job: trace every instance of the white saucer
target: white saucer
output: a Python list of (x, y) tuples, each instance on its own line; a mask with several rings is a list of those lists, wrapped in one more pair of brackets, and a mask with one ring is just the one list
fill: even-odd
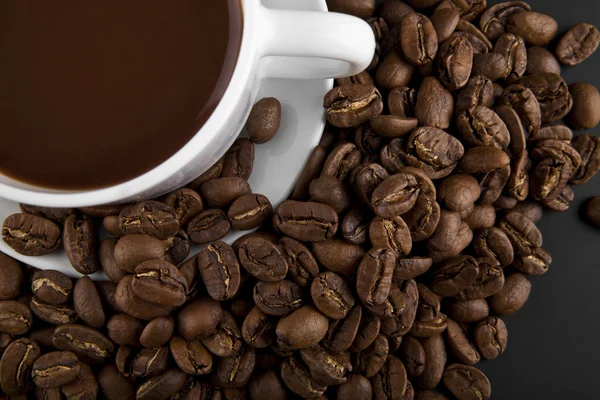
[[(256, 146), (254, 169), (249, 181), (253, 192), (266, 195), (275, 206), (288, 197), (292, 190), (296, 179), (303, 168), (306, 160), (312, 150), (318, 143), (324, 127), (325, 120), (322, 106), (323, 96), (333, 85), (333, 80), (293, 80), (269, 79), (264, 81), (259, 92), (259, 97), (274, 97), (280, 100), (282, 107), (282, 122), (280, 131), (274, 139), (266, 144)], [(81, 276), (71, 266), (63, 251), (58, 251), (50, 255), (41, 257), (30, 257), (19, 255), (0, 239), (0, 251), (5, 253), (25, 263), (40, 269), (55, 269), (73, 277)], [(325, 0), (263, 0), (263, 4), (272, 8), (323, 11), (327, 10)], [(20, 212), (18, 204), (4, 199), (0, 198), (0, 222), (13, 213)], [(224, 240), (231, 243), (246, 232), (231, 232)], [(90, 274), (91, 279), (99, 280), (106, 279), (103, 273)], [(191, 256), (199, 251), (200, 246), (193, 246)]]

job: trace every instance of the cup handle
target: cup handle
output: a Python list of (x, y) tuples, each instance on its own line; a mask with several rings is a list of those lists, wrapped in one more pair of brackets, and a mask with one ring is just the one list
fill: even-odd
[(274, 78), (289, 78), (314, 79), (340, 77), (354, 75), (366, 69), (371, 62), (375, 51), (375, 40), (373, 32), (369, 25), (361, 19), (348, 15), (328, 12), (279, 10), (271, 9), (261, 6), (258, 26), (262, 34), (262, 45), (260, 56), (266, 61), (287, 58), (286, 62), (268, 62), (263, 75)]

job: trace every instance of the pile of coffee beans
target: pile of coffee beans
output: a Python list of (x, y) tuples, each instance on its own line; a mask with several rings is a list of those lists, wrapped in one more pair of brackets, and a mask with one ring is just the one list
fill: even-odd
[[(600, 42), (600, 34), (592, 25), (578, 24), (559, 39), (554, 55), (547, 47), (557, 35), (557, 24), (551, 17), (533, 12), (525, 2), (506, 2), (487, 7), (485, 0), (386, 0), (376, 8), (375, 0), (327, 0), (330, 8), (367, 19), (379, 43), (369, 70), (352, 77), (340, 79), (323, 100), (329, 126), (310, 157), (290, 199), (274, 208), (264, 196), (251, 194), (247, 180), (252, 170), (254, 144), (267, 142), (278, 131), (281, 109), (276, 99), (264, 99), (257, 104), (247, 124), (250, 139), (238, 139), (224, 158), (189, 185), (162, 198), (130, 205), (63, 210), (27, 206), (4, 222), (3, 239), (22, 255), (44, 255), (63, 246), (74, 268), (85, 275), (102, 269), (111, 281), (93, 283), (87, 276), (75, 281), (56, 271), (37, 271), (3, 255), (0, 259), (0, 389), (10, 398), (203, 399), (398, 399), (402, 400), (489, 399), (491, 383), (475, 364), (503, 355), (509, 338), (503, 318), (523, 308), (532, 289), (528, 276), (544, 274), (552, 261), (536, 225), (545, 208), (563, 212), (575, 197), (570, 186), (586, 183), (600, 168), (600, 150), (597, 137), (585, 134), (573, 138), (572, 129), (592, 128), (600, 121), (600, 93), (583, 82), (569, 87), (560, 76), (561, 64), (575, 65), (592, 55)], [(230, 245), (220, 240), (230, 229), (249, 230), (264, 225), (260, 231), (246, 234)], [(599, 199), (590, 202), (588, 215), (600, 225)], [(198, 254), (188, 259), (190, 243), (206, 244)], [(98, 220), (112, 236), (98, 242)]]

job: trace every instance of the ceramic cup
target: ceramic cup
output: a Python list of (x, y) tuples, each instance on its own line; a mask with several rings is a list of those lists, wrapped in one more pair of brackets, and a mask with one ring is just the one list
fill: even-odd
[(259, 0), (242, 0), (244, 17), (244, 28), (242, 44), (234, 73), (222, 100), (206, 123), (190, 141), (169, 159), (150, 171), (129, 181), (111, 187), (85, 191), (60, 191), (32, 186), (0, 175), (0, 196), (16, 202), (51, 207), (79, 207), (122, 202), (133, 202), (156, 197), (188, 183), (215, 163), (227, 150), (241, 131), (256, 97), (261, 80), (268, 78), (288, 78), (309, 79), (339, 77), (353, 75), (365, 69), (371, 61), (375, 47), (374, 35), (368, 24), (357, 18), (341, 14), (311, 11), (274, 10), (264, 7)]

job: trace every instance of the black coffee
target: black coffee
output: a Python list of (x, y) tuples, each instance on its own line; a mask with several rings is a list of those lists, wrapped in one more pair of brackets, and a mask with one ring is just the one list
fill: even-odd
[(182, 0), (174, 2), (158, 0), (107, 1), (98, 2), (69, 1), (58, 4), (51, 2), (3, 2), (0, 6), (0, 49), (3, 61), (0, 66), (0, 84), (4, 94), (0, 99), (0, 172), (26, 183), (59, 189), (88, 189), (108, 186), (128, 180), (152, 169), (167, 159), (188, 142), (209, 117), (222, 97), (232, 75), (240, 47), (243, 23), (239, 0), (215, 1)]

